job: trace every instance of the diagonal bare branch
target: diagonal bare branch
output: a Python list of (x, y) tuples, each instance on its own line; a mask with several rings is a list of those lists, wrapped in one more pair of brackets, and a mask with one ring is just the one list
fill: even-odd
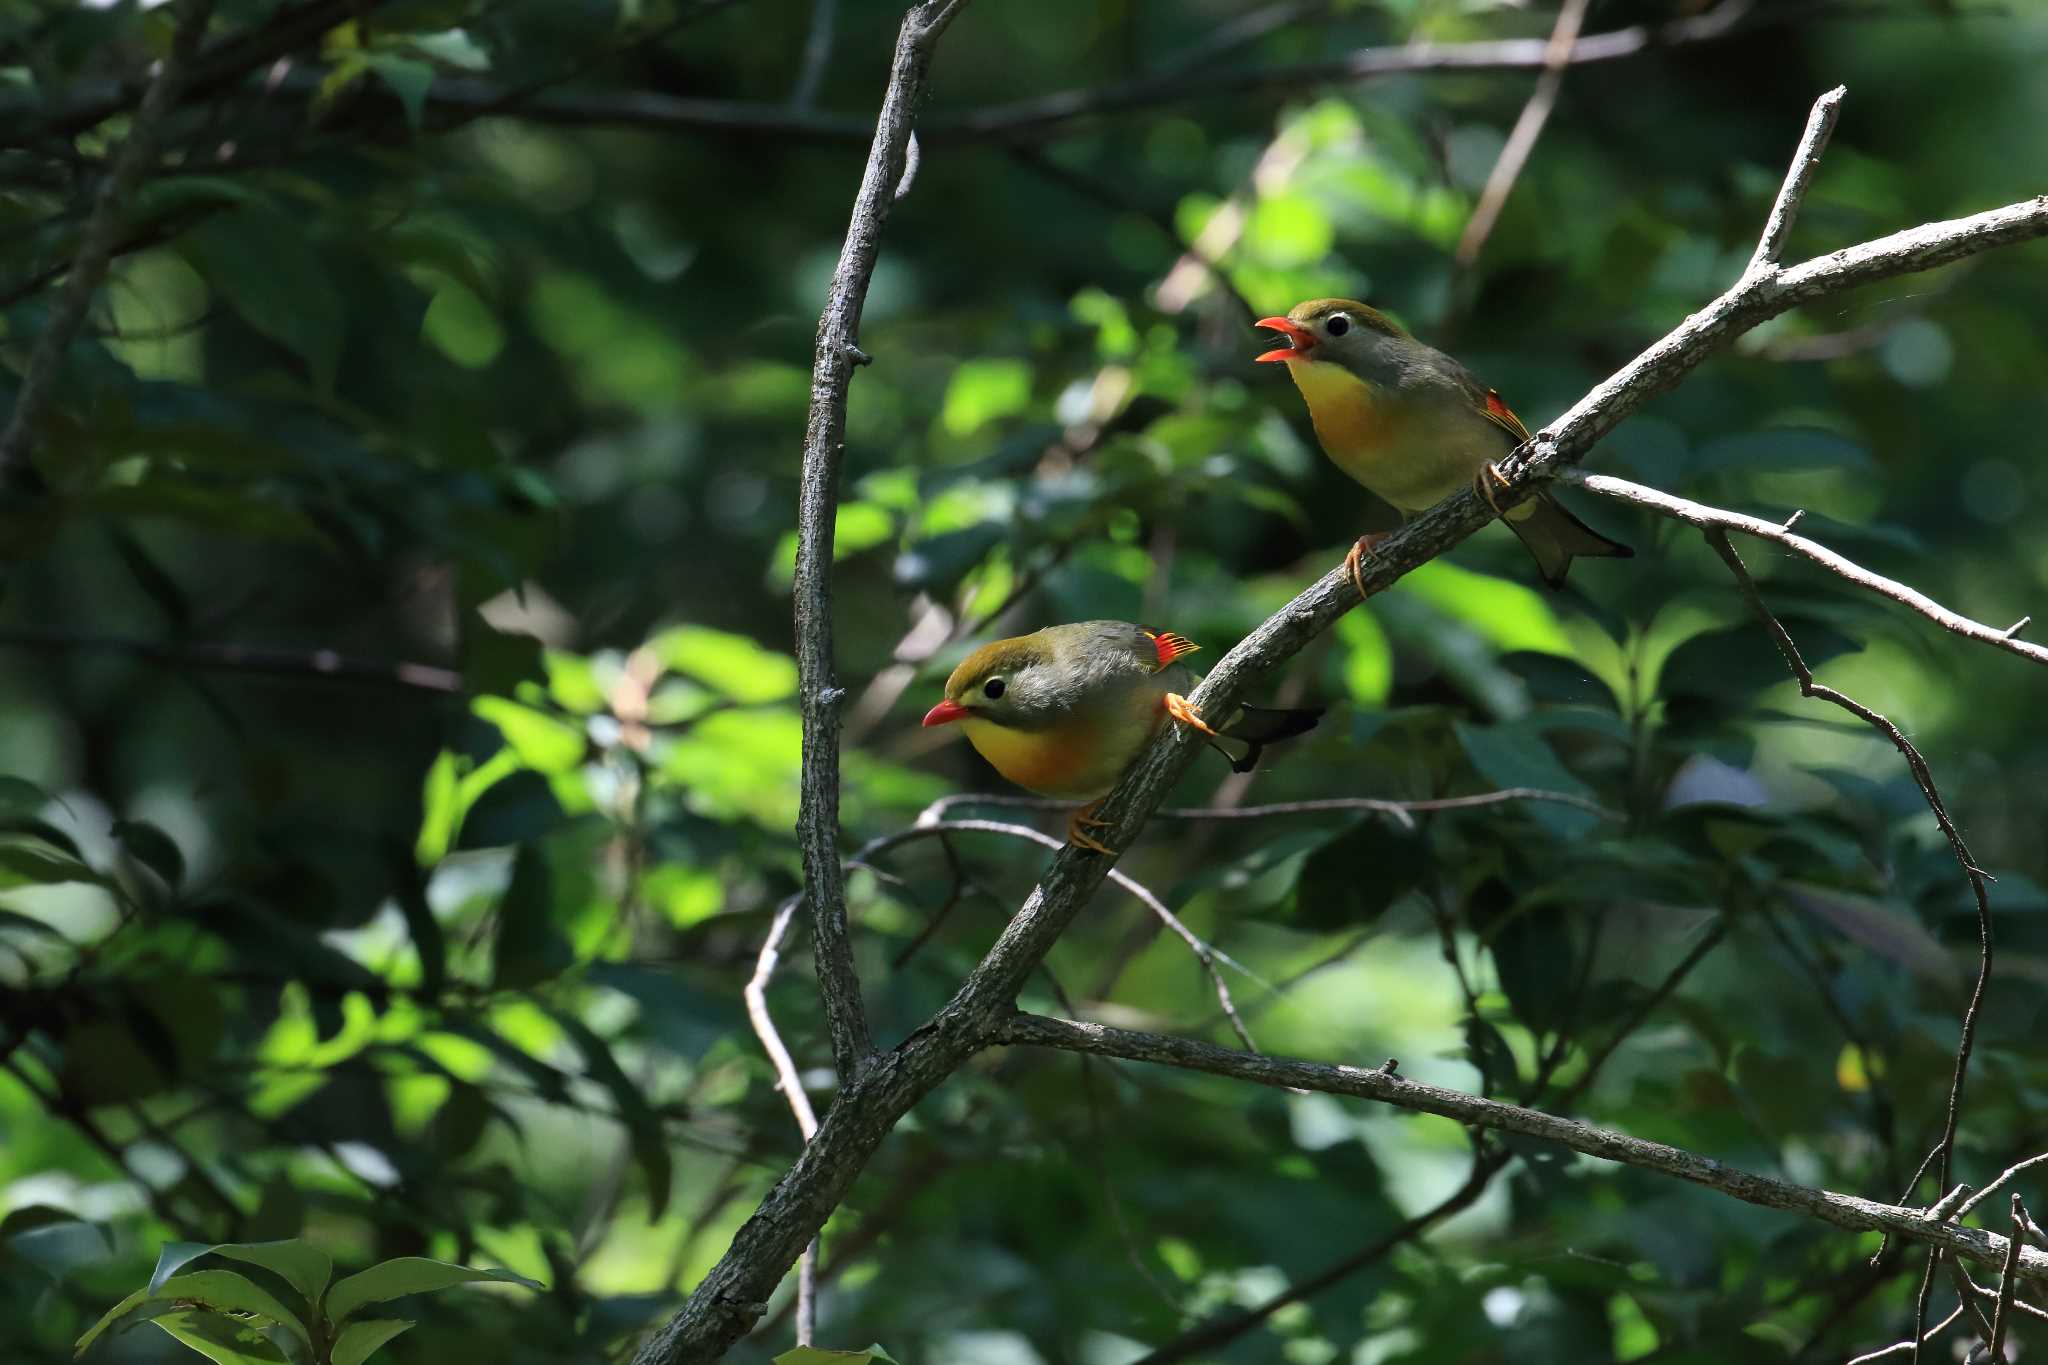
[(2048, 664), (2048, 648), (2019, 639), (2012, 628), (1995, 627), (1958, 614), (1913, 587), (1875, 573), (1819, 543), (1788, 530), (1783, 524), (1718, 508), (1615, 477), (1570, 470), (1561, 475), (1563, 481), (1592, 493), (1644, 508), (1708, 531), (1735, 531), (1781, 545), (1831, 573), (1909, 609), (1952, 633), (2008, 652), (2037, 663)]
[(1478, 258), (1537, 143), (1562, 90), (1563, 76), (1572, 61), (1572, 53), (1590, 0), (1563, 0), (1545, 51), (1545, 62), (1534, 88), (1495, 161), (1453, 254), (1459, 268), (1469, 268)]

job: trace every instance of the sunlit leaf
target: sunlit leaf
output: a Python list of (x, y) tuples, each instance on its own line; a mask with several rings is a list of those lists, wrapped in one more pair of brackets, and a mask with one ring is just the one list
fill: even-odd
[(794, 694), (798, 680), (795, 662), (785, 654), (763, 648), (745, 636), (698, 626), (680, 626), (662, 632), (648, 642), (665, 666), (693, 677), (741, 703), (755, 704), (779, 700)]

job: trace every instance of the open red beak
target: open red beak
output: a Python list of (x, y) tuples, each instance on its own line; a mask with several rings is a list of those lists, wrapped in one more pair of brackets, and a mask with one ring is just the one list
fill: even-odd
[(950, 700), (945, 700), (936, 705), (927, 712), (922, 721), (923, 726), (928, 727), (942, 725), (961, 719), (969, 714), (968, 708)]
[(1286, 317), (1274, 316), (1257, 320), (1254, 326), (1280, 333), (1290, 344), (1255, 356), (1255, 362), (1282, 362), (1304, 357), (1316, 344), (1316, 338), (1310, 330)]

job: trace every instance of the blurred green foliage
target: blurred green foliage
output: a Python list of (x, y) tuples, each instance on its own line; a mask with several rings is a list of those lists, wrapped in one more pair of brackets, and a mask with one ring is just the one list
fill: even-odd
[[(795, 1128), (740, 1002), (773, 911), (797, 886), (791, 527), (811, 345), (900, 9), (844, 0), (814, 113), (788, 110), (814, 16), (801, 0), (403, 0), (338, 8), (278, 65), (203, 89), (176, 113), (32, 458), (0, 498), (0, 1357), (54, 1363), (170, 1242), (304, 1238), (346, 1269), (404, 1255), (506, 1266), (549, 1293), (434, 1304), (383, 1359), (551, 1362), (612, 1357), (701, 1277), (796, 1150)], [(2027, 196), (2041, 185), (2048, 21), (2032, 7), (1894, 0), (1851, 12), (1760, 2), (1731, 36), (1577, 70), (1475, 270), (1449, 256), (1532, 80), (1527, 72), (1244, 83), (1230, 74), (1400, 41), (1543, 37), (1550, 13), (1460, 0), (1306, 3), (1224, 52), (1203, 46), (1244, 11), (1219, 0), (981, 2), (944, 39), (918, 179), (889, 222), (852, 395), (834, 591), (848, 730), (842, 814), (849, 849), (992, 775), (915, 720), (954, 661), (990, 634), (1097, 616), (1169, 625), (1220, 653), (1390, 514), (1331, 468), (1246, 323), (1311, 295), (1364, 295), (1463, 358), (1537, 426), (1735, 277), (1815, 93), (1846, 81), (1843, 120), (1793, 240), (1794, 257)], [(1546, 594), (1498, 527), (1381, 595), (1300, 656), (1271, 692), (1334, 711), (1228, 799), (1427, 798), (1527, 785), (1584, 798), (1440, 812), (1154, 825), (1123, 864), (1223, 951), (1258, 1044), (1553, 1106), (1751, 1168), (1889, 1201), (1936, 1137), (1976, 941), (1968, 889), (1891, 746), (1799, 694), (1696, 535), (1579, 498), (1580, 511), (1640, 551)], [(988, 1055), (933, 1095), (886, 1145), (826, 1230), (820, 1340), (943, 1365), (1119, 1365), (1372, 1246), (1464, 1184), (1474, 1150), (1446, 1121), (1055, 1055)], [(2039, 404), (2048, 365), (2048, 253), (2035, 244), (1827, 302), (1760, 328), (1608, 439), (1592, 463), (1704, 500), (1777, 516), (1978, 618), (2015, 621), (2048, 593)], [(1868, 1240), (1519, 1143), (1470, 1204), (1198, 1361), (1772, 1360), (1848, 1354), (1905, 1334), (1914, 1275), (1865, 1278)], [(1978, 1183), (2042, 1141), (2048, 892), (2038, 675), (1773, 553), (1749, 560), (1820, 677), (1894, 717), (1926, 753), (1994, 889), (2000, 952), (1968, 1091), (1958, 1176)], [(143, 71), (169, 34), (166, 7), (0, 2), (2, 386), (16, 385), (125, 114), (73, 129), (61, 117)], [(1044, 864), (1022, 841), (911, 841), (851, 875), (858, 957), (878, 1037), (894, 1041), (945, 999)], [(1104, 894), (1062, 942), (1024, 1002), (1226, 1039), (1210, 982), (1134, 901)], [(1175, 96), (1002, 139), (960, 133), (963, 112), (1180, 65)], [(769, 986), (768, 1003), (822, 1105), (832, 1077), (803, 955)], [(215, 45), (322, 7), (221, 0)], [(1694, 14), (1681, 0), (1602, 0), (1589, 32)], [(733, 1360), (765, 1362), (792, 1342), (782, 1299)], [(634, 124), (616, 101), (734, 100), (739, 122), (688, 104)], [(177, 1359), (158, 1333), (96, 1346), (98, 1359)], [(1726, 934), (1647, 1017), (1652, 992), (1707, 934)], [(1225, 779), (1206, 764), (1181, 795), (1199, 803)]]

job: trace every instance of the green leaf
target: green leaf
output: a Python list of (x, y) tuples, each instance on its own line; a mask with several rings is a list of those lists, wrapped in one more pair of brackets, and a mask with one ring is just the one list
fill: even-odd
[(332, 269), (305, 230), (305, 224), (273, 209), (252, 205), (205, 219), (179, 241), (195, 268), (251, 327), (304, 359), (318, 390), (331, 392), (340, 363), (345, 327), (345, 302), (332, 280)]
[(662, 632), (648, 643), (665, 666), (698, 679), (742, 704), (759, 704), (780, 700), (795, 694), (798, 678), (795, 663), (790, 657), (764, 648), (745, 636), (696, 626), (679, 626)]
[(1307, 858), (1295, 888), (1293, 921), (1305, 929), (1332, 929), (1368, 924), (1420, 881), (1430, 864), (1420, 837), (1379, 817), (1368, 817), (1324, 844)]
[(289, 1239), (279, 1241), (217, 1245), (211, 1248), (214, 1254), (260, 1266), (280, 1276), (304, 1297), (309, 1307), (318, 1304), (332, 1274), (332, 1260), (327, 1254), (302, 1239)]
[(220, 1365), (288, 1365), (289, 1358), (253, 1325), (216, 1315), (191, 1311), (166, 1313), (154, 1322), (175, 1339)]
[[(1475, 768), (1499, 788), (1524, 787), (1590, 797), (1592, 791), (1563, 765), (1537, 732), (1505, 726), (1479, 727), (1458, 722), (1453, 725), (1457, 738)], [(1591, 812), (1550, 802), (1529, 803), (1528, 815), (1554, 832), (1572, 838), (1583, 834), (1598, 822), (1599, 817)]]
[(406, 1257), (389, 1260), (336, 1283), (328, 1293), (324, 1307), (330, 1321), (338, 1324), (365, 1305), (414, 1294), (432, 1292), (461, 1284), (487, 1281), (519, 1284), (532, 1289), (545, 1289), (540, 1283), (507, 1270), (474, 1268), (420, 1257)]
[(1441, 558), (1424, 564), (1401, 581), (1397, 590), (1414, 596), (1474, 628), (1503, 652), (1526, 651), (1570, 657), (1575, 653), (1547, 599), (1523, 583), (1465, 570)]
[(964, 361), (953, 371), (943, 403), (940, 422), (948, 433), (957, 437), (970, 436), (987, 423), (1014, 415), (1028, 406), (1033, 375), (1028, 361), (1012, 358), (981, 358)]
[(350, 1324), (339, 1333), (332, 1348), (329, 1365), (358, 1365), (381, 1346), (415, 1325), (413, 1321), (390, 1319), (373, 1319)]
[(0, 835), (0, 889), (23, 885), (42, 885), (76, 882), (99, 884), (104, 880), (82, 861), (67, 854), (42, 840), (23, 835)]
[[(302, 1340), (310, 1341), (304, 1323), (280, 1302), (242, 1275), (223, 1269), (172, 1275), (136, 1291), (107, 1312), (77, 1343), (74, 1351), (81, 1354), (113, 1324), (133, 1312), (153, 1304), (196, 1303), (219, 1312), (251, 1314), (282, 1325)], [(167, 1264), (182, 1264), (213, 1249), (203, 1244), (186, 1244), (168, 1246), (159, 1262), (159, 1272)]]
[(878, 1345), (862, 1350), (844, 1350), (809, 1347), (799, 1347), (773, 1358), (772, 1365), (873, 1365), (878, 1361), (883, 1365), (896, 1365), (892, 1358)]
[(35, 814), (51, 802), (48, 792), (31, 782), (15, 776), (0, 776), (0, 817)]
[(523, 764), (542, 773), (556, 774), (572, 770), (582, 759), (587, 749), (586, 736), (581, 727), (564, 722), (537, 710), (501, 697), (481, 695), (471, 703), (474, 714), (498, 728)]
[(422, 128), (425, 100), (436, 74), (434, 68), (427, 62), (385, 53), (370, 53), (366, 58), (369, 66), (396, 95), (405, 110), (408, 126), (417, 133)]
[(583, 1055), (588, 1075), (610, 1091), (632, 1136), (636, 1163), (640, 1164), (648, 1186), (649, 1222), (658, 1221), (666, 1210), (673, 1183), (673, 1166), (667, 1138), (660, 1121), (639, 1089), (619, 1065), (607, 1042), (575, 1015), (557, 1010), (552, 1016)]
[(532, 986), (558, 974), (573, 962), (573, 951), (554, 918), (554, 879), (546, 854), (529, 842), (518, 847), (509, 884), (497, 907), (498, 930), (493, 947), (493, 985), (501, 990)]
[(1959, 977), (1958, 965), (1948, 950), (1910, 911), (1863, 896), (1806, 882), (1787, 882), (1783, 885), (1791, 904), (1828, 924), (1852, 940), (1922, 976), (1946, 985), (1954, 985)]
[(177, 844), (159, 828), (146, 822), (122, 820), (114, 823), (110, 832), (120, 840), (128, 853), (174, 889), (181, 883), (184, 871), (183, 855)]

